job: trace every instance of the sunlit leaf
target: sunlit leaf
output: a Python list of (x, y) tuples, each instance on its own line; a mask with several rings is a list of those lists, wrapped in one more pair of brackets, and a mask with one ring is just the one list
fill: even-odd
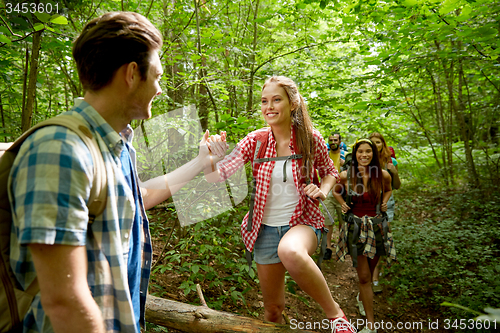
[(50, 22), (54, 23), (55, 24), (64, 25), (68, 24), (68, 20), (63, 16), (59, 15), (55, 15), (51, 17)]

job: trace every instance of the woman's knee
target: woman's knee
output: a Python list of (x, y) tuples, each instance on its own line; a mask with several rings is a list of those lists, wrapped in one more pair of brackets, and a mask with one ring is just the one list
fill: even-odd
[(358, 277), (359, 281), (360, 284), (364, 284), (371, 283), (371, 274), (362, 274), (358, 273)]
[(365, 257), (358, 256), (358, 263), (357, 272), (360, 285), (361, 284), (371, 283), (372, 274), (369, 266), (367, 261)]
[(287, 267), (287, 264), (304, 262), (307, 258), (309, 256), (306, 249), (302, 247), (298, 246), (294, 246), (290, 243), (280, 244), (278, 247), (278, 255), (283, 264)]

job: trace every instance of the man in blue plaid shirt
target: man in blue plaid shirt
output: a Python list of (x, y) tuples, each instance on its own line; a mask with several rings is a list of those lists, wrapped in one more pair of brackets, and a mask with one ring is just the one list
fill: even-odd
[[(60, 126), (50, 126), (37, 130), (23, 143), (12, 168), (9, 180), (9, 193), (14, 220), (11, 238), (11, 266), (21, 287), (26, 288), (37, 278), (40, 290), (24, 320), (24, 332), (140, 332), (140, 325), (144, 325), (144, 311), (151, 266), (152, 250), (148, 222), (145, 211), (168, 198), (185, 183), (203, 170), (207, 176), (213, 171), (213, 164), (224, 156), (227, 145), (219, 136), (210, 136), (207, 130), (200, 145), (200, 153), (196, 158), (172, 173), (141, 183), (137, 177), (135, 151), (131, 144), (133, 132), (129, 124), (134, 119), (147, 119), (151, 117), (151, 102), (161, 91), (159, 80), (163, 72), (158, 53), (162, 46), (162, 35), (144, 16), (134, 13), (116, 12), (104, 14), (88, 23), (74, 44), (73, 53), (85, 93), (84, 98), (75, 100), (75, 106), (68, 113), (84, 119), (98, 142), (105, 162), (107, 181), (107, 200), (104, 212), (90, 225), (87, 208), (94, 170), (89, 150), (75, 133)], [(167, 178), (176, 180), (176, 184), (168, 183)]]

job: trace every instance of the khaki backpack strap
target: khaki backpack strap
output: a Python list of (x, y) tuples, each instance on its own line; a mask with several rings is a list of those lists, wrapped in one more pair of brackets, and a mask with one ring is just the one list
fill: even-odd
[(27, 131), (13, 144), (9, 150), (18, 149), (24, 140), (36, 130), (48, 126), (64, 126), (77, 134), (88, 148), (92, 156), (94, 173), (91, 190), (88, 203), (89, 217), (89, 223), (93, 223), (95, 217), (101, 214), (105, 208), (107, 192), (106, 170), (103, 158), (96, 138), (90, 130), (87, 123), (81, 116), (76, 114), (68, 115), (63, 114), (42, 122), (34, 126)]

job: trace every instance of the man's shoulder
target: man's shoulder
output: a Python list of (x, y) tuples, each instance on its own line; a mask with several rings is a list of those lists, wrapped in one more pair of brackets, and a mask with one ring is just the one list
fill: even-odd
[[(82, 159), (87, 160), (90, 155), (90, 150), (76, 133), (64, 126), (58, 125), (50, 125), (38, 129), (28, 136), (21, 146), (14, 162), (14, 165), (20, 165), (23, 159), (28, 159), (28, 165), (32, 167), (38, 164), (30, 161), (37, 161), (43, 156), (44, 165), (50, 164), (59, 165), (62, 160), (59, 156), (64, 156), (65, 161), (69, 157), (74, 160)], [(86, 161), (81, 163), (88, 164)]]
[(74, 146), (85, 146), (85, 145), (79, 136), (75, 132), (68, 128), (63, 125), (48, 125), (36, 130), (27, 138), (23, 144), (24, 145), (28, 144), (32, 147), (46, 142), (53, 141), (59, 141)]

